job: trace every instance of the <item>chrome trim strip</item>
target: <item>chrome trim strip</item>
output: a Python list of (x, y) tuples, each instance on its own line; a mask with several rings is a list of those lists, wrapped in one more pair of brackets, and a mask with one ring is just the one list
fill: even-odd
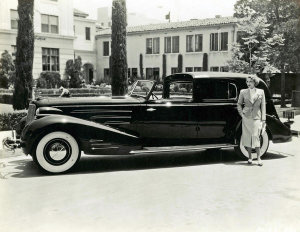
[(191, 103), (185, 102), (181, 103), (175, 102), (169, 101), (171, 102), (166, 102), (158, 104), (159, 103), (150, 104), (148, 102), (147, 107), (163, 107), (170, 108), (174, 106), (178, 107), (182, 107), (199, 106), (218, 106), (231, 105), (235, 106), (238, 104), (236, 103), (228, 103), (224, 102), (220, 103), (209, 102), (205, 103)]
[(112, 147), (98, 148), (93, 147), (90, 149), (95, 150), (111, 149), (119, 149), (119, 147)]
[(132, 113), (132, 110), (118, 110), (102, 109), (92, 109), (88, 110), (75, 110), (70, 113)]
[(149, 147), (150, 148), (145, 147), (145, 149), (150, 149), (148, 150), (141, 150), (131, 151), (128, 153), (133, 154), (137, 154), (154, 153), (165, 152), (184, 151), (196, 151), (209, 149), (220, 148), (224, 148), (235, 147), (239, 145), (227, 144), (222, 144), (216, 145), (218, 144), (211, 144), (213, 145), (208, 145), (190, 146), (178, 146), (164, 147), (158, 148), (160, 147), (155, 148)]
[(132, 124), (130, 122), (118, 121), (108, 121), (104, 122), (105, 126), (107, 124), (111, 125), (111, 124), (115, 125), (113, 124), (123, 125), (127, 124), (125, 125), (130, 124)]
[(101, 107), (124, 107), (129, 106), (127, 107), (135, 106), (139, 106), (143, 105), (139, 103), (127, 104), (129, 103), (126, 103), (122, 104), (116, 104), (108, 105), (104, 104), (96, 105), (56, 105), (51, 107), (68, 108), (70, 108), (75, 107), (73, 108), (78, 108), (83, 107), (81, 108), (92, 107), (96, 107), (94, 108)]
[(94, 115), (96, 116), (92, 116), (90, 117), (91, 121), (93, 119), (131, 119), (131, 116), (120, 116), (114, 115), (116, 116), (110, 115)]
[(110, 146), (113, 144), (111, 143), (93, 143), (91, 144), (92, 148), (94, 146)]
[(135, 124), (169, 124), (174, 125), (172, 124), (179, 125), (199, 125), (197, 126), (206, 125), (224, 125), (227, 123), (224, 121), (139, 121)]
[(90, 139), (89, 142), (103, 142), (104, 140)]

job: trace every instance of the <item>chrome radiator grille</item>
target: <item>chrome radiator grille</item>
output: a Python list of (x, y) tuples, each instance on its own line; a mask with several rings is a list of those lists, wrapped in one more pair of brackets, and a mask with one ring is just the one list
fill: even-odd
[(26, 120), (26, 124), (27, 124), (33, 120), (35, 116), (36, 110), (36, 105), (34, 104), (29, 104), (28, 112)]

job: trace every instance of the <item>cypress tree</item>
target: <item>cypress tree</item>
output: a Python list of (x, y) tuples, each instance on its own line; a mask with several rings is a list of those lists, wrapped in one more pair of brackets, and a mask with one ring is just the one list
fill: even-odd
[(144, 76), (143, 71), (143, 56), (144, 55), (140, 54), (139, 61), (140, 74), (140, 78), (143, 79), (144, 79), (143, 76)]
[(208, 54), (206, 53), (204, 53), (203, 58), (203, 65), (202, 68), (203, 66), (203, 71), (208, 71)]
[(182, 73), (183, 69), (183, 58), (182, 54), (179, 54), (178, 57), (178, 73)]
[(14, 85), (13, 102), (13, 108), (18, 110), (28, 108), (28, 98), (30, 97), (32, 90), (32, 73), (34, 53), (34, 23), (33, 19), (34, 11), (34, 0), (18, 0), (18, 12), (19, 16), (18, 27), (17, 41), (16, 46), (17, 46), (16, 57), (16, 77)]
[(108, 80), (104, 80), (108, 83), (111, 84), (112, 76), (112, 58), (110, 55), (109, 60), (109, 75)]
[(162, 59), (163, 57), (163, 62), (162, 60), (163, 64), (163, 68), (162, 66), (163, 69), (163, 74), (162, 75), (163, 81), (166, 76), (166, 54), (163, 54)]
[(111, 49), (112, 83), (112, 96), (118, 96), (125, 95), (127, 92), (128, 81), (127, 80), (127, 61), (126, 38), (126, 28), (127, 24), (126, 9), (126, 0), (113, 0), (112, 5), (112, 38)]

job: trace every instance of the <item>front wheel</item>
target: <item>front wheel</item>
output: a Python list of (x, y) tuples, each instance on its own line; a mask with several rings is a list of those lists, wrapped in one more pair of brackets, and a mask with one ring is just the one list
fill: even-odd
[[(262, 158), (265, 154), (266, 155), (269, 145), (269, 140), (270, 142), (269, 135), (267, 132), (268, 131), (264, 131), (260, 137), (260, 150), (261, 156)], [(242, 158), (244, 159), (248, 159), (249, 157), (247, 149), (242, 145), (241, 136), (243, 135), (240, 135), (238, 142), (238, 146), (234, 148), (236, 153)], [(252, 152), (252, 158), (256, 158), (257, 156), (255, 149), (252, 149), (251, 154)]]
[(69, 134), (61, 131), (56, 131), (58, 132), (53, 132), (46, 135), (38, 142), (35, 152), (34, 156), (34, 160), (36, 161), (40, 168), (50, 173), (60, 173), (65, 172), (69, 170), (79, 161), (80, 157), (80, 150), (77, 142), (75, 138)]

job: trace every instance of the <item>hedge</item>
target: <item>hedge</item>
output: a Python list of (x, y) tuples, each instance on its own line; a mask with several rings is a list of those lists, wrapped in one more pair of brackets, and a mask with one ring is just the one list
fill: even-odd
[(5, 131), (10, 130), (16, 126), (25, 115), (26, 117), (27, 113), (25, 112), (17, 112), (15, 113), (6, 113), (0, 114), (0, 131)]
[(11, 89), (8, 89), (0, 88), (0, 94), (13, 94), (13, 91), (15, 90)]
[(0, 103), (7, 104), (12, 104), (13, 95), (11, 94), (1, 94), (0, 92)]
[(60, 87), (61, 83), (61, 81), (60, 74), (56, 72), (42, 72), (41, 74), (40, 72), (40, 76), (37, 80), (37, 88), (48, 88), (46, 89), (56, 88)]

